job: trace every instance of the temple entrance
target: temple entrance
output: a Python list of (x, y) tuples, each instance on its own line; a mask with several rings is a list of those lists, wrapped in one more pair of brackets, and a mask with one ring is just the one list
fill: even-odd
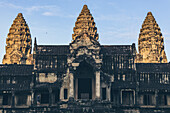
[(95, 84), (94, 77), (95, 79), (94, 74), (93, 67), (85, 61), (83, 61), (83, 63), (82, 61), (76, 71), (75, 76), (75, 99), (92, 99), (96, 97), (94, 97), (95, 95)]
[(92, 99), (92, 79), (90, 78), (79, 78), (78, 81), (78, 99)]

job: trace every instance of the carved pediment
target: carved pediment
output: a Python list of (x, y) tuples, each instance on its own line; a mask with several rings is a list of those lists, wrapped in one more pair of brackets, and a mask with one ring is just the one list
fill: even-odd
[(76, 38), (70, 45), (70, 49), (76, 49), (80, 47), (87, 47), (89, 49), (94, 49), (98, 48), (99, 50), (100, 46), (99, 42), (89, 35), (88, 34), (85, 30), (84, 32), (83, 32), (78, 36)]
[(16, 54), (21, 57), (22, 57), (22, 53), (21, 52), (17, 50), (13, 50), (10, 54), (11, 57), (12, 55)]
[(88, 34), (85, 30), (84, 32), (83, 32), (78, 36), (76, 38), (71, 44), (70, 42), (70, 57), (69, 55), (68, 60), (70, 64), (70, 66), (76, 67), (78, 67), (71, 64), (75, 63), (79, 63), (83, 61), (85, 61), (92, 65), (97, 69), (100, 68), (100, 64), (102, 63), (101, 57), (99, 53), (100, 53), (100, 45), (98, 41), (89, 35)]
[(17, 63), (17, 65), (20, 61), (20, 56), (17, 54), (13, 54), (13, 56), (12, 54), (10, 58), (11, 60), (12, 65), (13, 63)]

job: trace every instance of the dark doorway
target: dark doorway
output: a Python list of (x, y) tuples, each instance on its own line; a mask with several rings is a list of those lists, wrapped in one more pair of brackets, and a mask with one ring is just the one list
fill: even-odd
[(94, 97), (92, 97), (94, 90), (94, 73), (93, 68), (90, 64), (85, 61), (82, 61), (76, 71), (75, 77), (75, 81), (76, 97), (78, 99), (91, 99)]
[(90, 78), (79, 78), (78, 81), (78, 99), (92, 99), (92, 79)]
[(3, 105), (9, 105), (9, 95), (8, 94), (4, 94), (3, 97)]
[(49, 102), (49, 93), (42, 93), (41, 96), (41, 104), (48, 104)]
[(102, 100), (106, 100), (106, 88), (102, 88)]

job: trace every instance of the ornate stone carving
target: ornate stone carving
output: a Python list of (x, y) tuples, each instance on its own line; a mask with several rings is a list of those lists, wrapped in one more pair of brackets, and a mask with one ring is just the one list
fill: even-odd
[(32, 43), (30, 31), (28, 26), (22, 14), (23, 13), (19, 13), (13, 22), (10, 29), (9, 28), (8, 38), (6, 40), (6, 54), (4, 56), (3, 60), (3, 64), (15, 64), (13, 63), (22, 64), (32, 64), (33, 62), (33, 58), (31, 52), (32, 47)]
[(90, 11), (87, 6), (88, 5), (84, 5), (82, 10), (78, 17), (76, 22), (75, 25), (74, 30), (73, 28), (74, 34), (72, 34), (72, 39), (75, 40), (78, 35), (83, 32), (86, 31), (88, 34), (89, 35), (95, 39), (98, 40), (97, 28), (95, 26), (94, 18), (93, 18), (91, 13), (90, 12)]
[[(75, 73), (80, 64), (81, 63), (85, 61), (86, 62), (93, 67), (93, 69), (97, 74), (96, 89), (97, 91), (96, 98), (100, 98), (100, 70), (102, 62), (102, 57), (100, 54), (100, 43), (96, 40), (98, 40), (97, 28), (95, 26), (94, 20), (88, 8), (87, 9), (87, 5), (84, 5), (82, 10), (79, 16), (76, 21), (74, 29), (73, 28), (74, 33), (72, 36), (73, 41), (70, 44), (70, 53), (67, 60), (68, 66), (68, 70), (69, 70), (67, 74), (69, 77), (69, 94), (70, 92), (69, 99), (74, 98), (74, 94), (73, 96), (74, 90), (74, 81)], [(96, 78), (96, 76), (93, 77)]]
[[(75, 63), (79, 63), (83, 61), (84, 60), (88, 61), (87, 62), (95, 67), (96, 67), (96, 69), (100, 67), (102, 62), (102, 61), (101, 57), (99, 53), (100, 53), (100, 45), (98, 41), (89, 35), (88, 34), (85, 30), (84, 32), (75, 38), (77, 39), (73, 41), (70, 45), (70, 56), (68, 58), (68, 64), (71, 66), (73, 66)], [(79, 66), (78, 64), (76, 65)]]
[(139, 54), (137, 54), (137, 57), (136, 62), (139, 63), (167, 63), (167, 58), (164, 49), (164, 37), (163, 39), (162, 34), (160, 28), (157, 23), (151, 12), (148, 12), (148, 13), (142, 25), (139, 36), (138, 43)]

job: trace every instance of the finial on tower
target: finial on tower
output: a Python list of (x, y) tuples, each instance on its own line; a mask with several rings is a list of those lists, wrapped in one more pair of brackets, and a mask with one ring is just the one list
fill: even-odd
[(152, 15), (152, 12), (148, 12), (147, 15)]
[(18, 16), (23, 16), (23, 14), (22, 13), (18, 13), (17, 17)]

